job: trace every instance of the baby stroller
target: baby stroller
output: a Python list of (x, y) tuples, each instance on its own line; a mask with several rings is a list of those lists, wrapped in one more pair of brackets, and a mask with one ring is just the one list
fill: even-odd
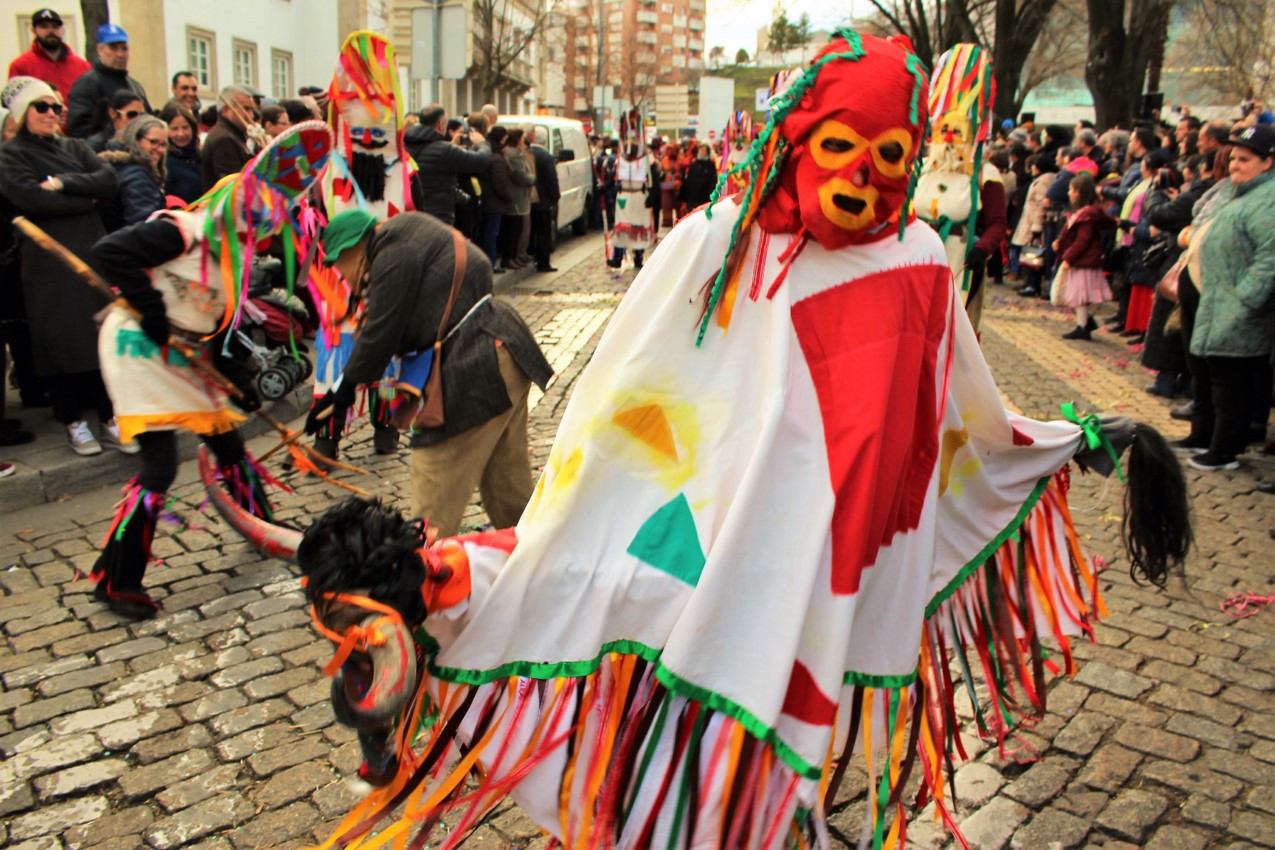
[(229, 354), (237, 360), (250, 361), (256, 365), (255, 383), (262, 400), (279, 400), (312, 374), (313, 366), (302, 338), (313, 334), (314, 329), (309, 312), (301, 301), (275, 285), (276, 278), (282, 271), (282, 263), (273, 257), (255, 258), (247, 297), (244, 302), (240, 322), (231, 335), (228, 345)]

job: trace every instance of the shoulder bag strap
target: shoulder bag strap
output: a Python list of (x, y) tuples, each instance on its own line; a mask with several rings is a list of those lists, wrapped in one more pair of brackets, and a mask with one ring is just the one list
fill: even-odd
[(467, 261), (467, 252), (464, 237), (454, 227), (451, 231), (454, 251), (454, 266), (452, 283), (448, 299), (441, 319), (436, 342), (442, 343), (450, 315), (466, 271)]

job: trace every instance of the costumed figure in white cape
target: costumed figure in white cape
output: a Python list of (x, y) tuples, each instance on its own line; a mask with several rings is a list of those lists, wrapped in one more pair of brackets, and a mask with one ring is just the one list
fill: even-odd
[(615, 178), (617, 189), (614, 225), (608, 235), (608, 267), (619, 268), (622, 264), (627, 250), (633, 250), (635, 267), (641, 270), (646, 252), (653, 245), (655, 237), (654, 219), (648, 201), (652, 186), (651, 165), (644, 137), (643, 123), (639, 111), (631, 110), (620, 117), (620, 148), (617, 153)]
[[(107, 235), (93, 248), (96, 265), (108, 282), (118, 289), (127, 306), (117, 304), (107, 315), (98, 337), (103, 376), (116, 408), (122, 440), (140, 443), (141, 472), (128, 484), (92, 575), (97, 581), (95, 596), (121, 615), (137, 618), (153, 616), (158, 606), (142, 588), (153, 536), (177, 470), (177, 428), (197, 433), (216, 455), (222, 482), (240, 507), (266, 521), (273, 519), (260, 468), (246, 452), (237, 425), (243, 418), (228, 407), (226, 393), (189, 359), (197, 356), (235, 382), (244, 397), (235, 401), (244, 411), (260, 408), (250, 373), (222, 354), (225, 330), (235, 327), (246, 289), (247, 273), (256, 244), (276, 235), (291, 246), (300, 236), (293, 203), (316, 179), (332, 150), (332, 136), (325, 123), (301, 123), (281, 134), (239, 173), (226, 178), (188, 209), (158, 212), (147, 221)], [(189, 344), (189, 350), (169, 345), (170, 336)]]
[[(403, 143), (403, 103), (394, 46), (385, 36), (366, 30), (350, 34), (341, 48), (329, 94), (329, 119), (337, 138), (337, 150), (321, 180), (323, 210), (311, 210), (308, 225), (312, 236), (333, 216), (350, 209), (362, 209), (383, 220), (414, 207), (410, 187), (412, 165)], [(317, 360), (314, 387), (315, 398), (323, 398), (339, 379), (354, 346), (357, 317), (347, 315), (350, 302), (348, 284), (317, 260), (310, 267), (310, 287), (319, 311), (320, 329), (316, 337)], [(383, 382), (365, 388), (364, 405), (374, 431), (374, 450), (379, 454), (394, 454), (398, 446), (398, 430), (390, 424), (397, 364), (392, 364)], [(348, 423), (329, 419), (314, 441), (317, 452), (336, 460), (342, 433)]]
[[(340, 648), (329, 666), (338, 718), (359, 729), (375, 788), (323, 846), (424, 846), (444, 811), (454, 813), (440, 847), (453, 848), (505, 794), (565, 846), (641, 848), (828, 846), (827, 806), (854, 751), (868, 753), (874, 845), (902, 843), (904, 785), (913, 770), (946, 814), (944, 775), (960, 748), (954, 703), (959, 686), (979, 705), (979, 732), (1003, 739), (1015, 718), (1044, 708), (1046, 669), (1074, 670), (1068, 636), (1089, 633), (1102, 610), (1096, 573), (1074, 532), (1066, 500), (1070, 459), (1110, 473), (1132, 438), (1130, 470), (1148, 474), (1132, 500), (1161, 500), (1131, 515), (1131, 561), (1157, 581), (1189, 541), (1182, 471), (1159, 435), (1127, 421), (1038, 422), (1006, 412), (963, 312), (940, 239), (909, 213), (908, 201), (925, 126), (926, 72), (906, 43), (842, 31), (773, 105), (772, 117), (750, 150), (748, 191), (690, 215), (675, 227), (629, 290), (574, 390), (532, 500), (515, 529), (428, 542), (423, 530), (378, 504), (351, 500), (324, 514), (304, 535), (298, 553), (317, 624)], [(975, 695), (976, 675), (985, 680), (992, 705), (985, 711)], [(949, 651), (965, 666), (956, 682), (948, 669)]]
[(931, 128), (928, 151), (915, 194), (915, 207), (920, 217), (937, 230), (944, 243), (948, 259), (976, 334), (979, 330), (985, 293), (984, 281), (987, 259), (1000, 251), (1007, 233), (1007, 203), (1002, 176), (996, 166), (984, 161), (984, 151), (991, 129), (991, 111), (996, 89), (990, 53), (975, 44), (958, 44), (941, 56), (933, 74), (929, 94)]

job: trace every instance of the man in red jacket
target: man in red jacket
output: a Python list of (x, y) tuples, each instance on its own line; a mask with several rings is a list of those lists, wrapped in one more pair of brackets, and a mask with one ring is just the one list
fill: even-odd
[(68, 100), (72, 84), (90, 68), (89, 62), (73, 53), (70, 47), (63, 41), (64, 31), (63, 22), (58, 13), (47, 7), (35, 12), (32, 17), (33, 42), (30, 49), (11, 62), (8, 73), (9, 79), (18, 76), (30, 76), (45, 82), (58, 91), (64, 103)]

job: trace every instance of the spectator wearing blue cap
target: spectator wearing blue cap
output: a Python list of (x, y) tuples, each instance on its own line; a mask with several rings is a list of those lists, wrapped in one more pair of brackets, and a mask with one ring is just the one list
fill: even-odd
[(94, 130), (94, 116), (101, 102), (107, 100), (118, 91), (126, 88), (134, 92), (141, 101), (146, 112), (152, 111), (142, 84), (128, 75), (129, 49), (129, 36), (123, 28), (114, 24), (102, 24), (96, 31), (96, 57), (91, 69), (78, 78), (70, 90), (66, 133), (72, 137), (87, 138)]

